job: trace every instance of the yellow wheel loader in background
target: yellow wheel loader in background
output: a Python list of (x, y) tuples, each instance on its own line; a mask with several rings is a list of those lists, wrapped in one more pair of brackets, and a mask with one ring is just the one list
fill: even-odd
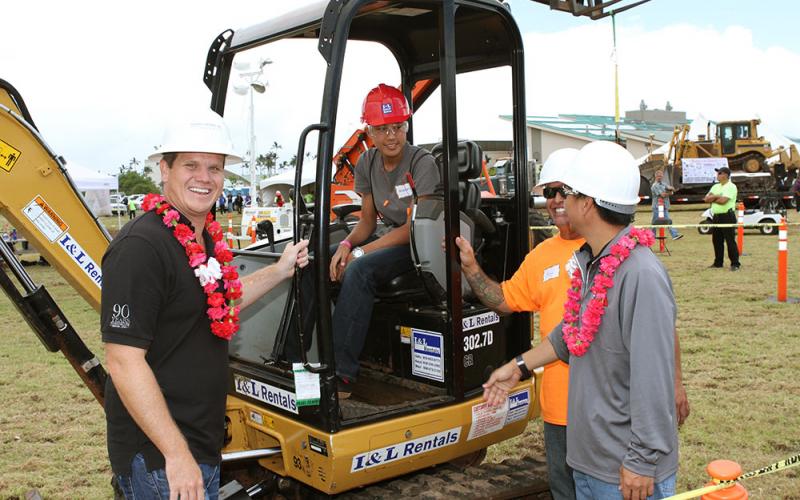
[[(283, 497), (306, 498), (346, 493), (347, 497), (380, 498), (415, 495), (425, 498), (549, 497), (544, 464), (529, 459), (511, 466), (495, 464), (466, 468), (459, 476), (447, 476), (465, 465), (479, 463), (488, 446), (520, 434), (538, 413), (536, 386), (529, 381), (517, 385), (503, 408), (490, 410), (482, 403), (482, 384), (494, 369), (531, 345), (531, 322), (528, 313), (501, 317), (482, 305), (472, 294), (461, 275), (454, 239), (459, 235), (471, 239), (486, 273), (498, 281), (511, 277), (529, 250), (528, 188), (483, 201), (470, 179), (480, 175), (483, 156), (479, 147), (459, 133), (459, 108), (482, 105), (486, 88), (470, 84), (483, 74), (493, 78), (492, 90), (514, 114), (508, 138), (513, 141), (512, 171), (518, 186), (528, 187), (523, 40), (508, 6), (495, 0), (335, 0), (312, 5), (246, 29), (220, 33), (209, 50), (203, 79), (211, 92), (211, 109), (223, 116), (234, 94), (232, 71), (238, 61), (262, 59), (280, 52), (294, 70), (283, 71), (291, 81), (285, 97), (319, 103), (315, 115), (298, 135), (295, 193), (305, 170), (316, 172), (315, 204), (309, 209), (298, 196), (294, 214), (294, 238), (309, 236), (316, 257), (304, 273), (312, 273), (318, 307), (311, 312), (299, 293), (298, 278), (273, 290), (242, 314), (242, 329), (230, 343), (230, 371), (222, 470), (222, 498)], [(349, 401), (337, 399), (331, 321), (333, 291), (328, 281), (328, 246), (344, 237), (349, 228), (342, 217), (332, 225), (330, 211), (350, 209), (329, 206), (338, 111), (358, 108), (365, 90), (392, 77), (408, 97), (417, 81), (433, 80), (432, 92), (418, 100), (407, 136), (412, 143), (416, 129), (434, 130), (442, 142), (433, 150), (442, 174), (441, 196), (413, 204), (411, 249), (417, 269), (378, 291), (357, 391)], [(91, 213), (68, 176), (63, 160), (44, 142), (19, 93), (9, 83), (0, 80), (0, 211), (96, 310), (103, 278), (99, 264), (111, 236)], [(0, 254), (8, 266), (0, 274), (0, 284), (49, 351), (61, 350), (101, 404), (106, 375), (96, 356), (88, 350), (42, 285), (35, 284), (8, 249), (0, 244)], [(242, 276), (277, 260), (283, 245), (258, 247), (234, 252)], [(585, 2), (536, 0), (558, 9), (599, 19), (619, 0)], [(392, 63), (389, 73), (381, 75), (359, 55), (365, 49)], [(301, 366), (288, 361), (284, 348), (292, 340), (305, 347)], [(447, 463), (437, 483), (411, 473)], [(260, 109), (256, 122), (287, 120), (279, 109)], [(296, 382), (303, 376), (320, 388), (316, 398), (305, 393)], [(304, 331), (302, 317), (318, 314), (317, 326)], [(321, 79), (308, 78), (318, 67)], [(271, 92), (280, 92), (280, 86), (272, 82)]]

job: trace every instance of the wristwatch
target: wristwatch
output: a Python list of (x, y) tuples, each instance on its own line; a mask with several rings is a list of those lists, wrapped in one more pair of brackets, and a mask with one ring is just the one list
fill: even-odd
[(532, 375), (530, 371), (524, 361), (522, 355), (518, 355), (515, 359), (517, 365), (521, 372), (520, 382), (529, 379)]
[(351, 254), (353, 256), (353, 260), (363, 256), (365, 253), (363, 249), (359, 246), (357, 246), (352, 249)]

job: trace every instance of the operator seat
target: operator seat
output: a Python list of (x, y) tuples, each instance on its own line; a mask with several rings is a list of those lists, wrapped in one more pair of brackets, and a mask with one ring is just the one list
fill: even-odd
[[(386, 302), (401, 301), (406, 302), (431, 301), (431, 293), (436, 295), (434, 302), (440, 303), (444, 300), (446, 288), (446, 256), (440, 247), (445, 233), (444, 210), (444, 185), (441, 181), (433, 195), (419, 202), (412, 230), (411, 249), (412, 258), (421, 268), (423, 278), (414, 270), (396, 277), (387, 284), (377, 289), (376, 298)], [(481, 198), (479, 186), (469, 180), (479, 176), (482, 170), (482, 162), (483, 154), (481, 149), (474, 141), (460, 141), (457, 147), (458, 188), (460, 216), (460, 232), (462, 237), (468, 239), (475, 249), (479, 248), (480, 232), (494, 232), (494, 227), (480, 209)], [(444, 178), (442, 155), (444, 146), (437, 144), (431, 151), (440, 169), (440, 178)], [(462, 295), (468, 295), (471, 290), (466, 280), (462, 278)]]

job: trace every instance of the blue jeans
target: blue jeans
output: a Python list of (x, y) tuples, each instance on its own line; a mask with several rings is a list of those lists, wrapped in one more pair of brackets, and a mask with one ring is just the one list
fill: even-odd
[[(346, 269), (332, 318), (333, 345), (337, 375), (350, 380), (355, 380), (359, 370), (359, 358), (365, 342), (371, 318), (377, 288), (398, 276), (413, 269), (409, 246), (405, 244), (369, 252), (350, 262)], [(310, 347), (311, 335), (317, 320), (317, 305), (314, 290), (313, 269), (305, 268), (301, 278), (303, 326), (305, 345), (299, 347), (299, 340), (295, 334), (290, 335), (286, 343), (285, 357), (288, 361), (300, 361), (300, 348), (307, 351)], [(331, 245), (329, 250), (331, 255), (337, 250), (338, 245)], [(375, 240), (374, 236), (364, 241), (362, 245)]]
[(406, 244), (382, 249), (370, 252), (357, 259), (351, 261), (347, 266), (340, 292), (332, 318), (332, 327), (335, 359), (337, 375), (353, 380), (357, 376), (359, 369), (359, 358), (365, 342), (372, 313), (376, 288), (387, 283), (395, 277), (413, 269), (409, 246)]
[[(623, 497), (618, 483), (608, 483), (573, 469), (573, 475), (575, 482), (576, 492), (578, 500), (621, 500)], [(647, 497), (647, 500), (656, 500), (666, 498), (675, 494), (676, 482), (676, 473), (658, 483), (654, 484), (654, 494)]]
[[(651, 224), (655, 224), (658, 219), (658, 206), (654, 205), (652, 208), (652, 213)], [(679, 234), (676, 228), (670, 226), (668, 229), (672, 237), (672, 238), (676, 238)], [(665, 204), (664, 209), (664, 219), (670, 219), (668, 208)], [(653, 235), (657, 237), (657, 232), (658, 228), (652, 228)]]
[(566, 462), (566, 426), (551, 424), (544, 421), (544, 435), (545, 447), (548, 470), (548, 478), (551, 494), (554, 500), (572, 500), (576, 499), (575, 486), (573, 479), (573, 470)]
[[(147, 471), (146, 464), (143, 456), (140, 452), (132, 460), (130, 476), (117, 475), (117, 479), (120, 487), (126, 499), (131, 500), (135, 499), (142, 500), (165, 500), (170, 498), (170, 492), (165, 470), (161, 469), (151, 471)], [(205, 487), (205, 500), (217, 500), (219, 496), (220, 465), (199, 464)]]

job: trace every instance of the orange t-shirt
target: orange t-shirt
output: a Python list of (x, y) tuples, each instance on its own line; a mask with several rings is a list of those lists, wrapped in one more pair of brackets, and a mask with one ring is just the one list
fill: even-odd
[[(561, 322), (570, 282), (567, 266), (573, 255), (584, 243), (585, 239), (565, 240), (558, 234), (541, 243), (527, 255), (523, 263), (511, 278), (501, 284), (505, 301), (511, 309), (518, 312), (525, 311), (540, 313), (540, 341)], [(561, 426), (567, 424), (568, 377), (569, 369), (567, 363), (556, 361), (545, 366), (543, 375), (540, 401), (543, 421)]]

